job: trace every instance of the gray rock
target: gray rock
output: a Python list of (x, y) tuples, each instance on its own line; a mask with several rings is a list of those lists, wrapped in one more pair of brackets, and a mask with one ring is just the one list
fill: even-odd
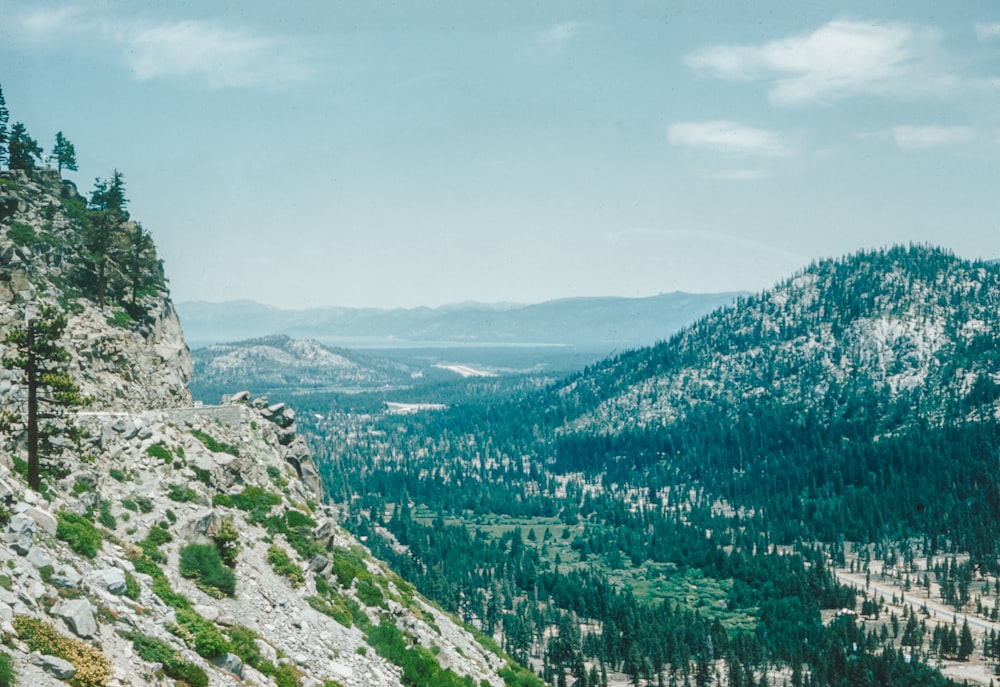
[(37, 506), (33, 506), (24, 510), (23, 514), (29, 517), (35, 522), (37, 529), (54, 536), (57, 530), (58, 522), (55, 516), (50, 512)]
[(124, 572), (117, 568), (107, 568), (93, 572), (89, 576), (89, 581), (99, 587), (105, 589), (111, 593), (117, 595), (123, 595), (127, 589), (126, 580)]
[(139, 429), (133, 420), (127, 417), (119, 417), (111, 425), (111, 429), (120, 434), (121, 434), (124, 439), (129, 440), (135, 437), (138, 433)]
[(78, 588), (82, 583), (83, 579), (82, 575), (69, 565), (57, 565), (51, 579), (52, 584), (61, 588)]
[(269, 643), (262, 639), (255, 639), (254, 642), (260, 652), (261, 656), (264, 660), (276, 664), (278, 661), (278, 655), (276, 649)]
[(27, 553), (26, 558), (29, 562), (37, 568), (41, 568), (45, 566), (53, 566), (54, 560), (45, 549), (36, 546), (32, 546)]
[(310, 560), (309, 569), (315, 572), (321, 572), (330, 564), (330, 560), (323, 555), (317, 554)]
[(223, 516), (214, 510), (207, 510), (199, 513), (194, 517), (186, 521), (179, 529), (180, 536), (184, 541), (210, 543), (211, 537), (218, 534), (224, 522)]
[(26, 555), (31, 548), (33, 540), (33, 534), (36, 526), (34, 520), (24, 514), (15, 514), (11, 518), (4, 536), (5, 541), (20, 555)]
[(14, 613), (12, 607), (4, 603), (0, 603), (0, 630), (5, 634), (12, 636), (16, 636), (17, 634), (12, 624)]
[(52, 609), (52, 614), (63, 618), (70, 630), (82, 638), (89, 638), (95, 635), (97, 631), (97, 627), (92, 607), (87, 599), (75, 599), (58, 602)]
[(66, 681), (72, 679), (76, 673), (76, 668), (69, 661), (53, 656), (40, 654), (38, 651), (31, 653), (28, 658), (29, 663), (39, 666), (46, 672), (58, 679)]
[(153, 436), (153, 432), (148, 426), (144, 426), (138, 430), (137, 435), (140, 440), (144, 440), (148, 439)]
[(228, 398), (227, 402), (230, 404), (247, 404), (250, 400), (250, 393), (247, 389), (234, 394)]
[(235, 654), (227, 653), (210, 660), (215, 665), (233, 674), (242, 679), (243, 677), (243, 663), (241, 658)]

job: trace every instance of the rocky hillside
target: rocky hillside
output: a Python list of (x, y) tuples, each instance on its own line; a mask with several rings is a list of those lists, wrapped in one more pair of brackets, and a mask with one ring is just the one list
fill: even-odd
[[(140, 410), (189, 404), (190, 396), (186, 386), (193, 369), (174, 307), (165, 289), (144, 295), (139, 302), (139, 317), (133, 317), (121, 305), (109, 303), (102, 309), (73, 283), (85, 261), (81, 222), (86, 204), (73, 183), (61, 179), (55, 170), (0, 172), (0, 330), (7, 332), (20, 325), (43, 304), (55, 305), (69, 318), (64, 340), (71, 357), (72, 377), (93, 408), (112, 410)], [(9, 382), (9, 374), (0, 384), (0, 410), (16, 402), (17, 389)]]
[(509, 680), (532, 679), (414, 591), (413, 587), (371, 557), (364, 545), (339, 527), (336, 510), (325, 504), (317, 472), (290, 408), (239, 392), (217, 407), (191, 407), (185, 384), (191, 373), (190, 359), (166, 290), (146, 293), (128, 309), (111, 297), (103, 308), (75, 285), (75, 269), (86, 260), (77, 240), (87, 221), (85, 201), (52, 171), (0, 173), (0, 324), (6, 334), (45, 304), (65, 311), (69, 322), (60, 342), (69, 354), (69, 375), (83, 393), (85, 404), (63, 411), (59, 461), (45, 461), (40, 492), (25, 484), (24, 429), (17, 417), (26, 394), (16, 369), (5, 373), (0, 389), (8, 446), (0, 457), (0, 623), (6, 647), (0, 651), (0, 678), (12, 668), (19, 684), (48, 685), (253, 685), (346, 687), (412, 685), (503, 685)]
[(284, 336), (272, 336), (232, 343), (213, 345), (193, 351), (195, 375), (193, 389), (201, 398), (208, 398), (211, 391), (233, 389), (251, 385), (256, 393), (290, 393), (340, 391), (346, 392), (387, 388), (410, 382), (411, 371), (403, 365), (385, 360), (376, 360), (348, 350), (329, 348), (313, 340), (297, 340)]

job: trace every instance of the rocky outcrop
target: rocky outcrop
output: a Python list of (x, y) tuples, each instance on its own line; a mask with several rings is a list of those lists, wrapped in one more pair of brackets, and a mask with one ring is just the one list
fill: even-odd
[[(26, 394), (20, 378), (9, 371), (0, 372), (0, 419), (13, 439), (0, 457), (0, 632), (15, 662), (20, 683), (44, 687), (66, 683), (134, 687), (177, 683), (221, 685), (295, 683), (308, 687), (395, 687), (402, 684), (402, 668), (388, 660), (404, 651), (453, 681), (503, 687), (499, 673), (508, 660), (479, 644), (471, 633), (425, 601), (337, 524), (337, 510), (323, 503), (321, 480), (306, 442), (296, 432), (296, 415), (290, 407), (238, 392), (219, 407), (192, 407), (186, 386), (192, 365), (172, 303), (165, 292), (142, 297), (140, 317), (124, 317), (119, 307), (100, 307), (67, 287), (81, 257), (70, 210), (77, 191), (52, 170), (33, 173), (0, 173), (0, 331), (9, 331), (43, 303), (61, 308), (69, 317), (62, 343), (70, 355), (69, 373), (87, 399), (87, 406), (67, 415), (51, 448), (60, 458), (43, 472), (43, 495), (26, 488), (21, 468), (23, 427), (4, 411), (19, 411)], [(403, 647), (369, 643), (373, 627), (394, 625)]]
[[(0, 171), (0, 191), (3, 195), (0, 216), (0, 332), (22, 325), (43, 304), (55, 306), (64, 311), (69, 318), (62, 342), (71, 355), (70, 374), (93, 409), (133, 411), (189, 405), (191, 396), (187, 388), (193, 367), (176, 312), (167, 292), (143, 295), (138, 303), (141, 316), (133, 317), (120, 306), (109, 304), (102, 308), (72, 287), (84, 261), (79, 217), (75, 219), (70, 209), (83, 207), (73, 183), (62, 180), (54, 170), (40, 170), (30, 173), (19, 171)], [(23, 394), (14, 372), (5, 370), (0, 375), (0, 411), (18, 405)], [(0, 355), (5, 345), (0, 337)]]

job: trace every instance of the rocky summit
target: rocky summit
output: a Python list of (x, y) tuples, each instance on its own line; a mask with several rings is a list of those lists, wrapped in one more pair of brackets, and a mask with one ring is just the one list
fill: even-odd
[[(379, 687), (413, 683), (414, 675), (441, 685), (501, 685), (519, 671), (496, 649), (422, 597), (338, 524), (338, 511), (324, 502), (321, 483), (306, 441), (297, 434), (293, 409), (242, 392), (229, 395), (219, 406), (192, 406), (186, 384), (193, 369), (180, 326), (165, 287), (128, 292), (128, 283), (95, 298), (80, 275), (96, 258), (81, 247), (92, 211), (73, 185), (51, 170), (0, 173), (0, 353), (12, 361), (18, 328), (47, 307), (66, 317), (58, 343), (66, 352), (65, 369), (79, 393), (76, 403), (46, 415), (40, 490), (28, 488), (25, 475), (27, 385), (15, 359), (0, 380), (0, 406), (4, 430), (0, 469), (0, 626), (18, 685), (236, 685)], [(126, 237), (139, 226), (124, 220), (120, 227)]]

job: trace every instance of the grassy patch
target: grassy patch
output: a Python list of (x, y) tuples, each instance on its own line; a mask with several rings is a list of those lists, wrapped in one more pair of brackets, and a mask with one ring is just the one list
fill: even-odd
[(200, 667), (184, 660), (179, 652), (167, 643), (155, 638), (136, 632), (123, 632), (122, 636), (131, 641), (136, 654), (145, 661), (161, 664), (164, 675), (192, 687), (208, 687), (208, 676)]
[(149, 446), (146, 451), (147, 455), (151, 457), (157, 458), (167, 464), (171, 464), (173, 462), (174, 456), (163, 443), (158, 443)]
[(353, 623), (353, 616), (349, 608), (344, 602), (343, 598), (338, 596), (331, 598), (325, 598), (318, 596), (311, 596), (306, 599), (312, 608), (332, 618), (345, 627), (351, 627)]
[(292, 560), (284, 549), (277, 545), (273, 545), (269, 548), (267, 558), (269, 563), (275, 572), (288, 578), (294, 586), (299, 586), (304, 583), (304, 575), (298, 565)]
[(176, 625), (170, 625), (167, 629), (183, 639), (196, 653), (206, 658), (212, 658), (227, 653), (230, 647), (228, 640), (212, 623), (193, 610), (189, 608), (176, 610)]
[(179, 568), (182, 576), (196, 581), (199, 587), (211, 595), (216, 596), (233, 596), (235, 592), (235, 576), (232, 570), (225, 566), (217, 546), (210, 544), (193, 544), (185, 545), (180, 551), (180, 559)]
[(103, 540), (102, 534), (94, 526), (91, 522), (82, 516), (60, 510), (57, 514), (58, 523), (56, 535), (58, 539), (65, 541), (76, 554), (89, 558), (94, 558), (101, 547)]
[(197, 494), (192, 488), (177, 484), (172, 484), (168, 486), (167, 497), (174, 501), (182, 503), (187, 502), (193, 502), (197, 501)]
[(202, 431), (193, 429), (189, 432), (202, 443), (208, 450), (219, 453), (226, 453), (235, 456), (239, 456), (239, 450), (235, 447), (217, 440), (210, 435)]

